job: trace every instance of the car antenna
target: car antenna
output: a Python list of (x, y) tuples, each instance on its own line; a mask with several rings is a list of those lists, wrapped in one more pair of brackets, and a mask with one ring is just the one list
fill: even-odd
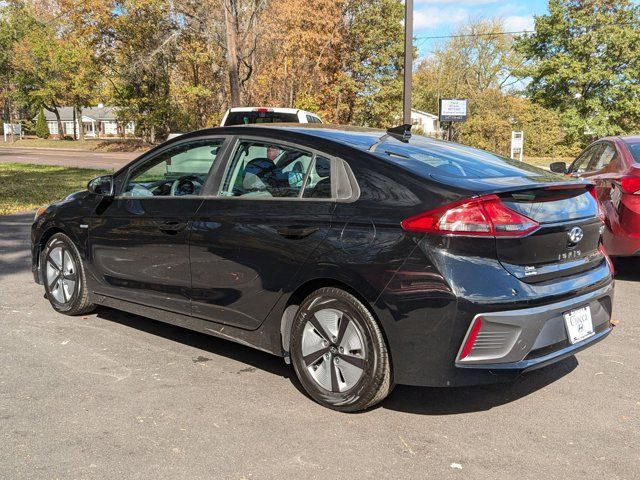
[(387, 129), (387, 133), (380, 137), (378, 141), (369, 148), (369, 152), (375, 152), (378, 146), (385, 142), (390, 136), (401, 141), (405, 143), (408, 143), (411, 136), (411, 124), (403, 124), (398, 126)]

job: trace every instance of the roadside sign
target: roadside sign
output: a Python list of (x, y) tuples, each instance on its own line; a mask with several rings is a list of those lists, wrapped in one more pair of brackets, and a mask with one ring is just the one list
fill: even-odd
[(12, 135), (12, 126), (13, 128), (13, 135), (19, 137), (17, 138), (22, 138), (22, 125), (20, 124), (11, 124), (5, 123), (3, 124), (4, 136), (4, 142), (7, 142), (7, 138)]
[(441, 99), (439, 106), (439, 120), (442, 122), (461, 122), (467, 119), (467, 99)]
[(520, 131), (512, 131), (511, 140), (511, 158), (515, 159), (517, 154), (521, 162), (523, 158), (524, 132)]

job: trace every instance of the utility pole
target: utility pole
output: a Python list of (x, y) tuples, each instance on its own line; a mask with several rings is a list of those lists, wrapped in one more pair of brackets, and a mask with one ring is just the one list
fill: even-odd
[(411, 125), (411, 102), (412, 80), (413, 43), (413, 0), (405, 0), (405, 32), (404, 75), (403, 104), (403, 123)]

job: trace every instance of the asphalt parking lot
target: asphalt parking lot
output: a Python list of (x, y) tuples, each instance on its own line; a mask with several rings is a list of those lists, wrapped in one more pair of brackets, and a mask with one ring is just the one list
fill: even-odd
[(303, 394), (291, 368), (268, 354), (140, 317), (103, 308), (90, 316), (73, 318), (54, 313), (30, 274), (29, 233), (32, 214), (0, 217), (0, 478), (13, 479), (329, 479), (333, 478), (500, 479), (640, 479), (640, 258), (619, 262), (614, 317), (619, 324), (605, 341), (556, 365), (522, 376), (516, 383), (475, 388), (439, 389), (400, 387), (379, 407), (360, 414), (339, 414), (316, 405)]

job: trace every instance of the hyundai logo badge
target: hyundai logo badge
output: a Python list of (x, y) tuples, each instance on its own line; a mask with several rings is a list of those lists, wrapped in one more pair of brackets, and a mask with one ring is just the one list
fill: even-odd
[(573, 227), (568, 233), (568, 235), (570, 243), (575, 244), (579, 243), (583, 238), (584, 234), (583, 230), (579, 227)]

